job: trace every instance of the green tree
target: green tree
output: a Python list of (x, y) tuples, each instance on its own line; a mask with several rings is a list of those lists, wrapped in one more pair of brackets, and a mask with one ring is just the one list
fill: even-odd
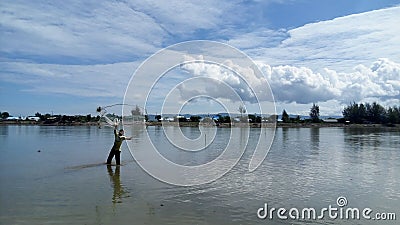
[(137, 104), (135, 107), (135, 109), (131, 110), (132, 115), (142, 115), (142, 113), (140, 108)]
[(41, 113), (37, 112), (35, 114), (36, 117), (41, 117), (42, 116)]
[(379, 104), (375, 102), (373, 102), (372, 105), (369, 106), (367, 111), (368, 119), (370, 122), (375, 123), (381, 123), (385, 122), (386, 115), (386, 111), (384, 107)]
[(283, 110), (282, 115), (282, 121), (285, 123), (289, 123), (290, 121), (289, 115), (287, 114), (286, 110)]
[(91, 114), (87, 114), (89, 115), (86, 115), (86, 122), (90, 122), (92, 117), (91, 118)]
[[(360, 123), (361, 121), (361, 120), (359, 116), (359, 105), (354, 102), (349, 105), (350, 106), (345, 107), (342, 113), (344, 118), (344, 119), (349, 121), (352, 123)], [(369, 106), (367, 103), (366, 107), (366, 111)]]
[(261, 123), (261, 118), (262, 120), (261, 116), (257, 116), (256, 114), (252, 114), (250, 115), (249, 113), (248, 117), (251, 121), (253, 123)]
[(387, 111), (387, 121), (390, 123), (395, 124), (399, 124), (400, 122), (400, 107), (399, 107), (393, 106), (395, 107), (389, 107)]
[(179, 119), (178, 117), (178, 122), (187, 122), (187, 119), (184, 117), (180, 117)]
[(362, 104), (357, 104), (353, 102), (353, 103), (346, 107), (344, 109), (342, 113), (345, 120), (348, 120), (353, 123), (363, 123), (367, 122), (374, 123), (384, 123), (392, 121), (396, 121), (396, 107), (391, 108), (391, 107), (387, 110), (382, 106), (374, 101), (372, 104), (368, 103)]
[(320, 115), (319, 112), (319, 106), (316, 104), (314, 102), (312, 108), (311, 106), (309, 117), (310, 115), (311, 120), (313, 123), (317, 123), (320, 122), (319, 115)]
[(389, 123), (396, 123), (396, 119), (397, 119), (395, 115), (394, 111), (392, 107), (389, 107), (387, 111), (387, 115), (388, 119), (387, 117)]
[(201, 117), (199, 116), (191, 116), (190, 119), (191, 122), (199, 122)]
[(360, 122), (366, 121), (365, 120), (367, 116), (367, 111), (365, 106), (363, 106), (365, 105), (361, 103), (358, 108), (358, 112), (357, 115), (358, 119), (356, 119)]
[(8, 112), (2, 112), (1, 114), (1, 118), (4, 119), (8, 118), (10, 115)]
[(240, 105), (238, 109), (239, 113), (240, 112), (242, 118), (243, 114), (245, 114), (247, 110), (246, 109), (244, 105)]
[(248, 117), (248, 118), (252, 123), (256, 123), (256, 116), (254, 115), (249, 114)]
[(231, 119), (230, 116), (225, 116), (221, 118), (221, 123), (231, 123)]

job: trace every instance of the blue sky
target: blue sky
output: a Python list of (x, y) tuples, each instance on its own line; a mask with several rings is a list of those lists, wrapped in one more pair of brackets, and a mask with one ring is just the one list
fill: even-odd
[[(278, 114), (284, 108), (291, 114), (306, 114), (314, 101), (321, 105), (321, 114), (328, 115), (339, 114), (344, 104), (354, 101), (378, 101), (385, 105), (399, 105), (400, 89), (400, 24), (400, 1), (374, 0), (315, 0), (219, 1), (202, 1), (202, 5), (194, 1), (155, 1), (0, 1), (0, 111), (8, 111), (13, 115), (31, 115), (38, 111), (43, 113), (94, 114), (97, 106), (122, 102), (127, 83), (137, 67), (150, 55), (163, 48), (182, 41), (201, 39), (219, 41), (232, 45), (252, 57), (266, 75), (274, 93)], [(166, 77), (164, 86), (173, 86), (174, 79)], [(154, 113), (159, 110), (155, 107), (148, 111)]]

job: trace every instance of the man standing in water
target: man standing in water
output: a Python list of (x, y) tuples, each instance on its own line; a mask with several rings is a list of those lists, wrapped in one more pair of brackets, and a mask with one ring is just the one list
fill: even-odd
[(120, 165), (120, 156), (121, 152), (120, 148), (123, 141), (124, 140), (130, 140), (133, 138), (131, 137), (125, 137), (124, 134), (124, 130), (122, 129), (121, 128), (117, 134), (117, 129), (118, 125), (115, 125), (114, 128), (114, 134), (115, 138), (113, 146), (111, 150), (107, 159), (107, 164), (111, 164), (112, 159), (115, 155), (116, 165)]

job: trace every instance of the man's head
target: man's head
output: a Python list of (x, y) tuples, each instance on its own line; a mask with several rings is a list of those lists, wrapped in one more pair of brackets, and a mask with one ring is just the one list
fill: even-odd
[(125, 130), (121, 129), (119, 131), (119, 136), (120, 136), (124, 135), (124, 131)]

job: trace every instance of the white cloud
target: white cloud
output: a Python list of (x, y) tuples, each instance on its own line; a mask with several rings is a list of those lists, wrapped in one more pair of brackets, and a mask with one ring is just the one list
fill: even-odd
[(182, 34), (186, 35), (192, 33), (197, 29), (207, 29), (216, 28), (221, 18), (220, 17), (229, 5), (229, 4), (223, 1), (218, 1), (218, 2), (206, 0), (201, 2), (201, 4), (197, 1), (183, 1), (177, 0), (163, 1), (152, 0), (148, 1), (128, 1), (128, 5), (135, 10), (139, 10), (154, 19), (160, 26), (173, 35)]
[(122, 98), (127, 84), (138, 63), (122, 63), (103, 65), (62, 65), (15, 62), (16, 63), (0, 63), (1, 72), (0, 81), (25, 85), (19, 90), (34, 93), (57, 94), (63, 94), (75, 96), (92, 97), (117, 97)]
[(330, 100), (340, 95), (340, 90), (334, 86), (329, 76), (325, 76), (322, 74), (313, 72), (311, 69), (304, 67), (282, 66), (272, 67), (268, 65), (263, 64), (259, 65), (261, 69), (267, 77), (273, 91), (276, 101), (306, 103)]
[[(285, 107), (293, 113), (302, 114), (309, 112), (309, 105), (314, 102), (320, 103), (321, 109), (331, 112), (340, 113), (341, 108), (337, 106), (354, 102), (377, 101), (385, 105), (400, 105), (400, 64), (387, 59), (379, 59), (370, 66), (358, 65), (349, 74), (326, 69), (321, 74), (305, 67), (283, 66), (272, 66), (258, 62), (259, 67), (266, 76), (266, 79), (257, 77), (251, 68), (243, 68), (233, 65), (229, 66), (244, 77), (240, 78), (232, 72), (213, 64), (201, 63), (194, 63), (186, 64), (182, 68), (194, 77), (199, 76), (213, 78), (222, 81), (231, 86), (246, 103), (250, 105), (255, 102), (254, 95), (248, 85), (249, 83), (255, 92), (260, 93), (266, 90), (265, 85), (268, 80), (278, 106), (278, 114), (281, 107)], [(76, 96), (97, 97), (114, 97), (122, 99), (129, 80), (138, 63), (122, 63), (103, 65), (59, 65), (26, 63), (20, 62), (18, 63), (0, 63), (1, 72), (0, 81), (23, 85), (22, 91), (34, 93), (59, 94), (64, 94)], [(199, 81), (194, 85), (180, 85), (178, 89), (180, 95), (174, 94), (177, 102), (194, 95), (207, 95), (226, 100), (238, 100), (235, 96), (227, 95), (226, 88), (215, 88), (215, 85), (211, 86)], [(164, 90), (166, 84), (160, 83), (160, 93), (166, 95), (169, 90)], [(163, 96), (158, 96), (157, 101), (163, 102)], [(152, 101), (155, 111), (157, 103)], [(168, 82), (170, 78), (166, 77), (163, 82)], [(267, 100), (261, 97), (261, 101)], [(147, 93), (145, 89), (142, 93)]]
[(367, 98), (377, 98), (384, 100), (392, 98), (399, 99), (400, 95), (400, 64), (394, 62), (387, 59), (379, 59), (369, 67), (362, 65), (356, 66), (352, 72), (348, 73), (334, 71), (326, 69), (321, 73), (312, 72), (310, 69), (305, 68), (287, 67), (283, 72), (281, 66), (273, 67), (270, 73), (270, 77), (271, 85), (277, 99), (283, 101), (302, 103), (321, 102), (332, 100), (337, 100), (343, 103), (363, 101)]
[(120, 3), (102, 2), (88, 2), (70, 1), (65, 3), (51, 4), (42, 2), (22, 3), (15, 2), (7, 4), (2, 10), (2, 30), (4, 34), (1, 47), (2, 52), (8, 54), (16, 54), (20, 57), (31, 56), (37, 56), (42, 61), (51, 61), (58, 57), (65, 57), (62, 59), (74, 58), (76, 63), (92, 61), (104, 61), (111, 62), (129, 56), (133, 57), (142, 54), (148, 54), (156, 50), (155, 46), (159, 46), (164, 35), (162, 30), (153, 20), (138, 12), (134, 12)]
[(392, 98), (400, 99), (400, 64), (391, 61), (387, 59), (380, 59), (372, 64), (370, 68), (365, 67), (364, 65), (360, 65), (356, 67), (354, 73), (348, 74), (344, 82), (347, 82), (345, 88), (343, 92), (344, 99), (350, 100), (352, 98), (356, 101), (366, 98), (375, 97), (384, 100)]
[[(202, 62), (190, 63), (182, 65), (181, 68), (193, 76), (198, 76), (209, 77), (223, 82), (230, 86), (240, 97), (244, 101), (255, 103), (253, 102), (272, 100), (268, 87), (267, 79), (255, 71), (256, 68), (249, 67), (245, 68), (235, 64), (228, 60), (223, 63), (230, 69), (228, 69), (217, 64), (213, 64)], [(210, 88), (204, 87), (192, 86), (185, 86), (181, 87), (181, 95), (184, 96), (190, 95), (189, 93), (195, 92), (199, 94), (207, 95), (212, 94), (212, 96), (226, 99), (237, 100), (236, 96), (228, 95), (223, 91), (226, 89)]]
[[(151, 1), (80, 1), (75, 0), (55, 3), (45, 1), (9, 1), (0, 3), (1, 16), (0, 21), (0, 51), (1, 55), (0, 72), (0, 81), (20, 84), (19, 89), (29, 93), (64, 94), (76, 96), (97, 97), (115, 97), (122, 98), (128, 81), (139, 61), (164, 46), (182, 39), (189, 39), (205, 30), (206, 35), (218, 34), (223, 41), (229, 37), (228, 43), (243, 50), (258, 61), (258, 65), (267, 75), (267, 80), (256, 76), (250, 68), (231, 67), (242, 74), (244, 79), (257, 91), (265, 90), (265, 84), (268, 79), (278, 103), (290, 107), (297, 104), (301, 110), (309, 110), (308, 103), (315, 102), (326, 108), (355, 101), (377, 100), (389, 104), (399, 104), (400, 93), (400, 34), (400, 7), (396, 7), (347, 16), (311, 24), (290, 30), (269, 30), (261, 25), (252, 32), (243, 32), (247, 27), (229, 27), (231, 19), (241, 20), (234, 12), (244, 6), (233, 2), (218, 2), (204, 1), (200, 4), (196, 1), (172, 1), (167, 2)], [(197, 65), (188, 65), (185, 69), (197, 76), (207, 76), (216, 78), (229, 84), (247, 101), (252, 101), (253, 94), (244, 81), (228, 71), (211, 65), (201, 67)], [(221, 90), (216, 89), (210, 90), (200, 89), (204, 92), (212, 92), (217, 96), (228, 98)], [(200, 91), (192, 87), (185, 87), (180, 91)], [(132, 63), (119, 63), (125, 61), (137, 61)]]
[(278, 30), (274, 30), (261, 28), (261, 29), (254, 31), (250, 33), (242, 33), (236, 34), (226, 42), (229, 44), (245, 51), (248, 49), (252, 49), (260, 47), (266, 48), (267, 47), (273, 47), (279, 45), (281, 41), (285, 40), (289, 35), (286, 30), (282, 29)]
[(74, 64), (81, 64), (112, 63), (124, 61), (130, 61), (150, 55), (162, 47), (166, 41), (177, 35), (190, 35), (198, 29), (207, 29), (216, 28), (221, 19), (220, 15), (226, 3), (212, 4), (199, 4), (195, 2), (173, 2), (131, 1), (80, 1), (74, 0), (69, 2), (27, 1), (10, 1), (1, 3), (1, 17), (0, 24), (1, 40), (0, 51), (4, 57), (10, 57), (9, 62), (18, 59), (26, 59), (43, 63), (68, 64), (65, 60), (70, 60)]
[[(370, 98), (375, 98), (385, 101), (388, 99), (400, 99), (400, 64), (384, 58), (376, 61), (369, 67), (363, 65), (359, 65), (354, 68), (352, 72), (347, 73), (326, 69), (321, 72), (316, 72), (307, 67), (284, 66), (272, 66), (262, 63), (258, 63), (259, 67), (267, 77), (257, 77), (252, 68), (243, 68), (233, 65), (229, 65), (233, 70), (242, 76), (242, 79), (236, 74), (217, 65), (204, 63), (200, 62), (196, 63), (185, 64), (182, 68), (194, 76), (199, 76), (210, 77), (224, 82), (231, 86), (241, 97), (245, 101), (252, 103), (255, 101), (253, 92), (260, 93), (267, 90), (267, 80), (272, 89), (276, 101), (280, 102), (306, 104), (317, 102), (337, 101), (346, 104), (354, 101), (358, 102)], [(201, 87), (185, 86), (180, 89), (183, 96), (189, 95), (193, 92), (206, 95), (210, 90), (213, 96), (218, 96), (222, 98), (229, 98), (230, 96), (225, 93), (223, 89), (215, 89), (211, 90)], [(260, 101), (264, 101), (268, 98), (261, 98)]]
[[(339, 72), (350, 72), (354, 66), (360, 64), (369, 64), (379, 58), (388, 58), (396, 62), (400, 62), (400, 34), (400, 25), (400, 7), (393, 7), (391, 8), (383, 9), (357, 14), (342, 17), (331, 20), (309, 24), (287, 31), (289, 37), (283, 40), (281, 44), (275, 47), (258, 47), (246, 50), (246, 53), (260, 61), (273, 65), (282, 65), (305, 66), (314, 70), (319, 71), (325, 68), (333, 69)], [(253, 34), (246, 34), (250, 36)]]
[(282, 66), (273, 67), (263, 64), (259, 65), (267, 76), (275, 96), (276, 100), (286, 102), (308, 103), (317, 102), (323, 102), (331, 100), (336, 100), (345, 103), (363, 101), (368, 98), (377, 98), (382, 100), (391, 99), (398, 99), (400, 96), (400, 64), (386, 59), (379, 59), (373, 63), (370, 67), (363, 65), (357, 65), (351, 73), (338, 72), (327, 69), (320, 73), (304, 67)]

